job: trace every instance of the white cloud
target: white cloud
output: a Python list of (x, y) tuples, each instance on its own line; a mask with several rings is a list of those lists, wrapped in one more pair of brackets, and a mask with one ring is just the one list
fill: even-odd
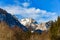
[[(27, 8), (30, 4), (26, 2), (21, 5), (25, 6), (23, 7), (16, 5), (3, 6), (0, 6), (0, 8), (5, 9), (5, 10), (13, 15), (14, 14), (22, 15), (24, 17), (29, 17), (33, 18), (37, 20), (38, 18), (38, 23), (40, 20), (40, 22), (44, 21), (45, 22), (50, 20), (54, 20), (58, 17), (57, 16), (55, 12), (49, 12), (45, 10), (42, 10), (38, 8), (36, 9), (35, 7), (29, 8)], [(41, 18), (45, 16), (47, 19), (43, 18)]]
[(28, 7), (30, 4), (27, 2), (25, 2), (21, 4), (25, 7)]
[(1, 7), (0, 5), (0, 8), (4, 9), (8, 12), (12, 14), (36, 14), (40, 13), (40, 9), (32, 8), (26, 8), (19, 6), (7, 6)]

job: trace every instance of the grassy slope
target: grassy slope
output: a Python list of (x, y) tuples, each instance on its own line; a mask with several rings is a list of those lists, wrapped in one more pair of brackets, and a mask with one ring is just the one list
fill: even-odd
[(15, 40), (14, 33), (5, 22), (0, 22), (0, 40)]
[(50, 38), (49, 37), (49, 33), (44, 32), (44, 33), (40, 35), (40, 34), (35, 33), (31, 34), (30, 32), (24, 32), (16, 26), (17, 27), (10, 29), (12, 28), (8, 28), (10, 27), (4, 22), (0, 22), (0, 40), (49, 40)]

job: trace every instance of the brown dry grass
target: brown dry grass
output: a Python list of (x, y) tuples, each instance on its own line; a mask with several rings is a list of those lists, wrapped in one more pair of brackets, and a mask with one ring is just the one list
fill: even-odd
[(5, 22), (0, 22), (0, 40), (16, 40), (14, 36), (14, 33)]
[(30, 40), (50, 40), (49, 33), (45, 32), (41, 33), (43, 34), (38, 34), (36, 33), (31, 35), (31, 36)]
[(49, 33), (48, 32), (44, 32), (41, 34), (34, 33), (32, 34), (29, 32), (23, 32), (21, 28), (20, 30), (20, 28), (16, 26), (12, 28), (11, 28), (4, 22), (0, 22), (0, 40), (50, 40)]

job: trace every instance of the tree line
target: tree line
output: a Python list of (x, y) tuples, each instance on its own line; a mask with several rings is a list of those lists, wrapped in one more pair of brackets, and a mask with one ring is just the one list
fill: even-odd
[(57, 20), (53, 22), (54, 21), (52, 21), (50, 29), (50, 34), (51, 40), (60, 40), (60, 16), (58, 16)]

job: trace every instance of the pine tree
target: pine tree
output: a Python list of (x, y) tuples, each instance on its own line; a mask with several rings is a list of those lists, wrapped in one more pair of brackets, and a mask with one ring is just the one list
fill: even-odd
[(59, 40), (60, 38), (59, 34), (60, 36), (60, 17), (58, 15), (57, 21), (51, 23), (50, 32), (50, 34), (51, 40)]

